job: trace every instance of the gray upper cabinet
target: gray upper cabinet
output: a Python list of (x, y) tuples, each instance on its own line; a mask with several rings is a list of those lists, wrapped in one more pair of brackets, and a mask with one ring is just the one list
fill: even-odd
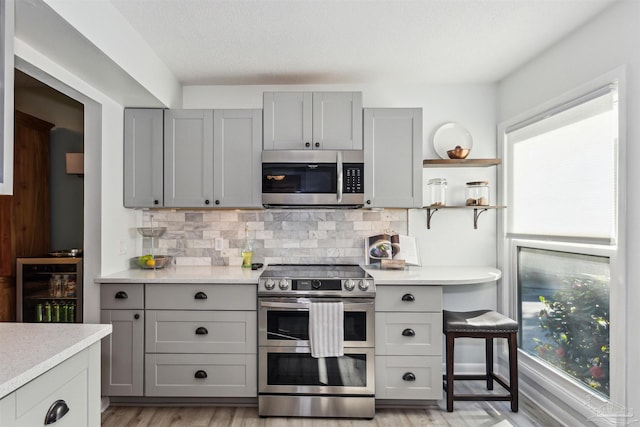
[(363, 148), (362, 137), (362, 92), (264, 92), (264, 139), (263, 146), (265, 150), (306, 149), (351, 150), (359, 150)]
[(124, 122), (124, 206), (134, 208), (173, 207), (197, 208), (202, 207), (261, 208), (262, 111), (258, 109), (214, 110), (125, 109)]
[(261, 109), (243, 110), (228, 109), (230, 110), (214, 110), (214, 207), (255, 208), (261, 208), (261, 161), (262, 139), (262, 113)]
[(214, 201), (213, 178), (214, 151), (213, 146), (213, 110), (205, 110), (192, 109), (188, 110), (166, 110), (164, 120), (164, 207), (211, 207)]
[(422, 108), (381, 108), (379, 109), (364, 109), (364, 116), (365, 184), (365, 207), (414, 208), (422, 207)]
[(125, 109), (124, 116), (124, 206), (142, 208), (163, 206), (163, 109)]

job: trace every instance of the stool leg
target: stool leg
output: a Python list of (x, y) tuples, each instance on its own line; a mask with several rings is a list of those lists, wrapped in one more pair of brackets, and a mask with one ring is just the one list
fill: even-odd
[(511, 410), (514, 412), (518, 412), (518, 377), (517, 354), (517, 333), (511, 333), (508, 338), (509, 352), (509, 357), (510, 381), (509, 381), (511, 392), (512, 399), (511, 400)]
[(454, 388), (454, 341), (455, 339), (453, 333), (446, 333), (446, 383), (447, 405), (447, 412), (453, 412)]
[(487, 390), (493, 390), (493, 338), (485, 338), (485, 347), (486, 378)]

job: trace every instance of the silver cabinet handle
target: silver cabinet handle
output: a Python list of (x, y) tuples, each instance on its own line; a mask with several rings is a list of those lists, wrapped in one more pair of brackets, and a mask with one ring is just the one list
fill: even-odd
[(63, 418), (70, 410), (68, 406), (64, 400), (57, 400), (52, 404), (47, 413), (45, 417), (45, 425), (53, 424)]

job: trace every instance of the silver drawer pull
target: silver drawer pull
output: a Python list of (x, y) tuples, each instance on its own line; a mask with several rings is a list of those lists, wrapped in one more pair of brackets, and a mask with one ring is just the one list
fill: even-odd
[(208, 334), (208, 330), (204, 327), (198, 327), (195, 332), (195, 334), (200, 335), (206, 335)]
[(202, 370), (197, 370), (194, 376), (197, 379), (205, 379), (207, 378), (207, 374), (206, 371)]
[(63, 418), (69, 411), (69, 407), (64, 400), (57, 400), (52, 404), (47, 413), (45, 417), (45, 425), (53, 424)]
[(403, 330), (402, 335), (406, 337), (414, 337), (415, 335), (415, 331), (412, 329), (408, 328)]
[(403, 380), (406, 381), (415, 381), (416, 379), (415, 375), (411, 372), (406, 372), (402, 377)]

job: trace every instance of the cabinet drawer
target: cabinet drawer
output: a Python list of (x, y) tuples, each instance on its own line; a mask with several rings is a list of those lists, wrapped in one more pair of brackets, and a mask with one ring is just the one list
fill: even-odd
[(442, 308), (442, 288), (439, 286), (409, 286), (393, 285), (389, 286), (379, 285), (376, 292), (376, 311), (426, 311), (441, 312)]
[(376, 399), (400, 399), (437, 400), (442, 398), (442, 358), (438, 356), (376, 356)]
[(257, 290), (257, 285), (202, 284), (147, 284), (145, 289), (146, 293), (146, 309), (183, 310), (256, 310)]
[[(89, 424), (88, 414), (89, 376), (89, 350), (85, 350), (28, 383), (9, 396), (9, 400), (3, 400), (1, 406), (8, 409), (7, 403), (12, 406), (9, 413), (11, 417), (15, 416), (15, 420), (10, 417), (11, 425), (29, 427), (43, 424), (46, 414), (56, 401), (63, 400), (70, 410), (54, 424), (58, 426), (80, 426)], [(5, 425), (6, 420), (2, 417), (0, 424)]]
[(144, 284), (100, 284), (100, 301), (101, 309), (144, 309)]
[(257, 397), (257, 363), (255, 354), (147, 354), (145, 360), (145, 396), (171, 396), (208, 397)]
[(442, 314), (430, 312), (426, 313), (381, 312), (375, 314), (375, 331), (376, 355), (442, 355)]
[(146, 310), (146, 353), (251, 353), (256, 354), (257, 316), (256, 312), (240, 311), (170, 311)]

